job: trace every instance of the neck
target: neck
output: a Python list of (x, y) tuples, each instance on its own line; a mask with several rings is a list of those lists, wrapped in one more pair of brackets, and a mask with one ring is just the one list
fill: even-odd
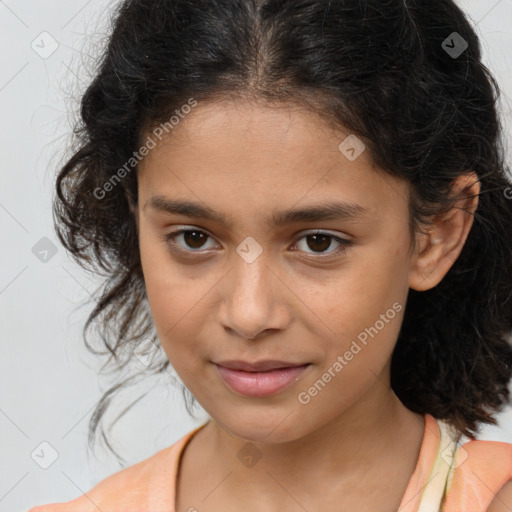
[(252, 440), (249, 455), (259, 454), (261, 458), (250, 469), (250, 477), (236, 458), (241, 450), (249, 442), (228, 431), (213, 420), (204, 428), (208, 440), (203, 446), (209, 446), (209, 453), (205, 454), (206, 460), (214, 461), (214, 467), (219, 468), (218, 474), (230, 475), (229, 482), (230, 492), (237, 494), (242, 489), (245, 497), (253, 492), (255, 496), (273, 486), (269, 479), (269, 473), (286, 488), (295, 487), (299, 481), (318, 489), (325, 482), (345, 483), (352, 488), (359, 482), (366, 482), (374, 476), (384, 474), (396, 465), (406, 465), (404, 471), (410, 474), (414, 471), (424, 433), (423, 416), (412, 412), (403, 405), (391, 389), (378, 378), (367, 392), (341, 414), (306, 435), (296, 439), (276, 442), (276, 439), (286, 439), (287, 420), (275, 428), (276, 434), (263, 433), (260, 438)]

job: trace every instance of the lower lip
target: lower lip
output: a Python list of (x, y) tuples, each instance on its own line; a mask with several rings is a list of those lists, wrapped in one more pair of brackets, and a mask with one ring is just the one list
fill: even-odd
[(259, 397), (264, 397), (272, 395), (284, 389), (300, 377), (300, 375), (311, 365), (309, 364), (303, 366), (278, 369), (264, 372), (248, 372), (239, 370), (235, 370), (216, 365), (219, 372), (224, 381), (235, 391), (246, 396)]

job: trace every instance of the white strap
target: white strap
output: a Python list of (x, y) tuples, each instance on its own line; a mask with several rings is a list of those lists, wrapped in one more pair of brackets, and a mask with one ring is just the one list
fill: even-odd
[(418, 510), (418, 512), (440, 512), (441, 503), (447, 487), (447, 482), (453, 477), (454, 461), (455, 453), (458, 447), (458, 442), (460, 435), (446, 423), (441, 420), (437, 420), (440, 432), (440, 437), (436, 459), (429, 475), (428, 481), (423, 491)]

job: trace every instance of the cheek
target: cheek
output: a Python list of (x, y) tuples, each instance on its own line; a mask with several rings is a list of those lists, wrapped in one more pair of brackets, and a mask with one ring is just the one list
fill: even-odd
[(378, 373), (391, 354), (400, 330), (408, 292), (408, 277), (407, 240), (397, 241), (381, 243), (378, 249), (374, 243), (359, 251), (357, 260), (352, 261), (350, 268), (333, 283), (330, 291), (324, 298), (325, 323), (337, 334), (330, 336), (328, 368), (335, 360), (338, 355), (346, 355), (350, 362), (344, 374), (348, 374), (357, 368), (368, 367)]
[(155, 321), (159, 323), (161, 328), (169, 329), (200, 299), (202, 283), (201, 278), (191, 283), (187, 277), (184, 265), (179, 265), (172, 257), (166, 242), (160, 238), (163, 234), (163, 230), (159, 230), (143, 224), (141, 225), (140, 240), (140, 249), (141, 261), (148, 299)]
[(392, 301), (386, 293), (376, 293), (367, 297), (365, 304), (347, 303), (339, 307), (337, 313), (331, 313), (332, 325), (338, 326), (336, 338), (331, 337), (329, 344), (325, 349), (323, 362), (313, 376), (300, 387), (299, 403), (303, 404), (310, 400), (309, 410), (305, 408), (304, 412), (313, 410), (317, 420), (328, 421), (335, 410), (341, 410), (352, 405), (378, 380), (383, 383), (382, 375), (388, 363), (396, 342), (402, 321), (404, 308), (402, 301)]
[[(213, 285), (211, 278), (203, 277), (191, 279), (187, 277), (183, 267), (177, 264), (171, 257), (165, 242), (149, 232), (142, 231), (140, 238), (140, 252), (146, 290), (149, 305), (157, 333), (164, 349), (172, 364), (178, 362), (174, 356), (178, 353), (194, 351), (195, 330), (202, 324), (199, 317), (201, 301)], [(187, 340), (186, 344), (181, 340)]]

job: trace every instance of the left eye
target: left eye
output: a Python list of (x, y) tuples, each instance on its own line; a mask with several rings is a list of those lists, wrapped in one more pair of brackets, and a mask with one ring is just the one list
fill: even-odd
[(299, 238), (296, 243), (304, 239), (307, 247), (313, 249), (313, 252), (308, 254), (324, 254), (325, 250), (331, 247), (331, 240), (335, 240), (338, 245), (333, 251), (326, 253), (329, 256), (344, 251), (351, 243), (351, 241), (325, 232), (315, 231), (316, 232), (306, 234)]
[[(308, 254), (326, 254), (329, 256), (336, 253), (344, 251), (353, 242), (331, 234), (319, 231), (315, 231), (303, 235), (294, 242), (297, 243), (304, 239), (308, 248), (314, 250)], [(212, 238), (206, 233), (197, 229), (182, 229), (177, 231), (164, 235), (163, 240), (174, 250), (185, 252), (199, 252), (198, 249), (204, 249), (204, 243), (207, 238)], [(185, 249), (177, 243), (176, 239), (182, 235), (186, 245)], [(335, 240), (338, 245), (332, 252), (325, 252), (332, 244), (331, 240)]]

